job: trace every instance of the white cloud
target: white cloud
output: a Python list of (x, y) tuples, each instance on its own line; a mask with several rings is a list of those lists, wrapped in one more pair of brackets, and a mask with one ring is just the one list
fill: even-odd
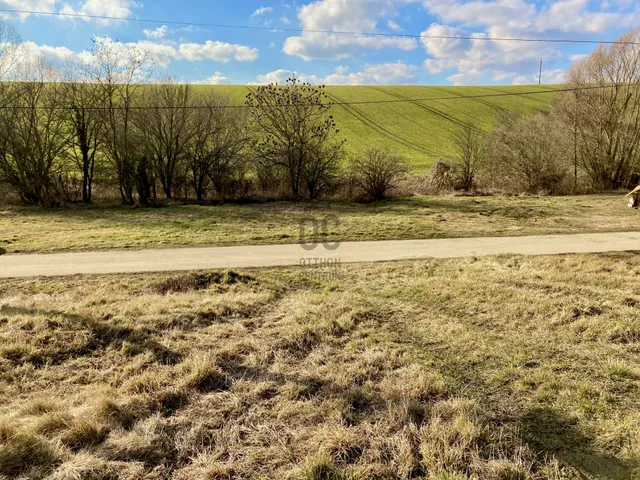
[(535, 32), (539, 33), (553, 31), (591, 33), (602, 33), (611, 28), (618, 28), (630, 25), (638, 18), (636, 13), (589, 11), (591, 0), (560, 0), (540, 2), (541, 6), (537, 7), (538, 3), (529, 3), (524, 0), (461, 1), (439, 0), (424, 0), (424, 6), (431, 13), (438, 16), (446, 23), (455, 23), (465, 27), (474, 26), (499, 27), (514, 32)]
[(258, 57), (258, 50), (243, 45), (233, 44), (208, 40), (205, 44), (187, 43), (181, 44), (179, 47), (180, 56), (186, 60), (195, 61), (206, 59), (223, 62), (225, 63), (231, 60), (246, 62), (255, 61)]
[(349, 73), (349, 68), (345, 66), (337, 66), (333, 73), (325, 77), (320, 77), (316, 75), (312, 75), (281, 69), (257, 77), (255, 82), (249, 83), (255, 85), (273, 83), (284, 84), (288, 78), (293, 76), (303, 82), (315, 84), (338, 85), (361, 85), (384, 84), (396, 84), (409, 83), (414, 80), (419, 69), (417, 66), (409, 65), (399, 61), (394, 63), (388, 63), (371, 65), (367, 65), (362, 71), (358, 72)]
[[(132, 15), (132, 9), (141, 5), (132, 0), (86, 0), (77, 11), (67, 3), (59, 12), (72, 15), (76, 14), (94, 16), (105, 16), (124, 20)], [(113, 20), (103, 19), (97, 21), (102, 24), (109, 24)], [(92, 20), (86, 17), (82, 19), (88, 22)], [(72, 19), (74, 17), (65, 17)]]
[(38, 45), (33, 42), (24, 42), (21, 44), (24, 49), (24, 57), (25, 61), (33, 61), (39, 58), (51, 63), (68, 62), (90, 64), (93, 58), (89, 52), (83, 51), (78, 53), (73, 51), (66, 47), (57, 47), (46, 45)]
[(285, 84), (288, 79), (294, 76), (300, 81), (314, 84), (318, 84), (322, 83), (319, 77), (312, 75), (307, 75), (289, 70), (279, 69), (280, 70), (273, 71), (263, 75), (258, 75), (255, 82), (249, 82), (249, 85), (263, 85), (272, 83)]
[(280, 20), (283, 24), (287, 25), (291, 24), (291, 22), (287, 16), (285, 14), (284, 16), (280, 18)]
[[(420, 0), (318, 0), (302, 7), (298, 11), (298, 18), (304, 30), (316, 30), (362, 32), (374, 32), (379, 20), (394, 14), (400, 6), (412, 3), (416, 3)], [(399, 48), (406, 51), (417, 48), (417, 42), (412, 38), (374, 37), (362, 35), (337, 35), (329, 33), (318, 33), (307, 31), (300, 35), (287, 38), (284, 45), (283, 50), (286, 54), (298, 56), (306, 60), (315, 59), (340, 59), (347, 58), (358, 50), (367, 49)]]
[(144, 29), (143, 32), (147, 38), (159, 39), (165, 37), (168, 32), (168, 28), (165, 24), (157, 28), (152, 30), (150, 29)]
[(615, 12), (596, 12), (588, 11), (590, 4), (589, 0), (560, 0), (541, 10), (535, 21), (535, 31), (542, 32), (555, 30), (563, 32), (602, 33), (609, 30), (627, 27), (634, 23), (639, 17), (635, 14)]
[[(462, 36), (463, 32), (459, 29), (445, 25), (436, 24), (434, 23), (426, 30), (421, 35), (421, 41), (425, 49), (428, 54), (437, 58), (449, 57), (458, 52), (462, 51), (464, 47), (461, 40), (453, 38), (429, 38), (432, 37), (451, 37)], [(438, 73), (434, 68), (433, 73)]]
[(204, 80), (190, 82), (193, 84), (203, 84), (214, 85), (229, 84), (229, 78), (224, 76), (219, 72), (215, 72), (214, 76), (211, 76)]
[(405, 30), (396, 23), (396, 22), (392, 20), (388, 20), (387, 24), (388, 28), (396, 32), (403, 31)]
[(360, 35), (337, 35), (318, 33), (305, 33), (298, 37), (289, 37), (285, 42), (283, 50), (286, 54), (298, 56), (305, 60), (320, 59), (327, 59), (338, 60), (347, 58), (360, 49), (372, 49), (397, 48), (406, 51), (414, 50), (418, 45), (414, 38), (402, 38), (376, 37)]
[(393, 63), (388, 63), (366, 66), (362, 72), (347, 73), (343, 70), (338, 70), (333, 74), (326, 77), (324, 83), (331, 85), (354, 85), (377, 84), (389, 84), (408, 83), (408, 81), (415, 80), (419, 68), (413, 65), (409, 65), (400, 61)]
[[(431, 73), (436, 74), (451, 70), (457, 71), (449, 76), (448, 80), (458, 85), (476, 83), (484, 78), (503, 79), (508, 78), (509, 74), (527, 70), (532, 71), (541, 59), (551, 63), (560, 57), (561, 53), (548, 44), (540, 43), (506, 42), (499, 42), (487, 40), (487, 33), (471, 33), (462, 29), (433, 23), (427, 30), (422, 33), (422, 44), (429, 57), (424, 63), (425, 68)], [(492, 36), (509, 36), (507, 32), (502, 32), (497, 27), (493, 31)], [(468, 37), (472, 39), (440, 38), (429, 38), (434, 36), (455, 37)]]
[[(0, 0), (0, 8), (4, 8), (14, 10), (37, 11), (54, 11), (55, 9), (56, 0)], [(31, 15), (26, 13), (15, 14), (4, 12), (0, 13), (0, 18), (18, 18), (22, 21)]]
[[(258, 56), (257, 50), (245, 46), (209, 41), (204, 44), (188, 43), (182, 44), (177, 48), (169, 44), (153, 42), (147, 39), (142, 41), (118, 44), (118, 53), (122, 58), (126, 58), (127, 49), (135, 49), (149, 53), (158, 66), (166, 67), (175, 60), (198, 61), (206, 59), (225, 63), (232, 60), (241, 61), (254, 61)], [(66, 47), (58, 47), (46, 45), (38, 45), (33, 42), (26, 42), (22, 44), (25, 50), (24, 61), (31, 61), (37, 58), (43, 58), (50, 63), (73, 62), (89, 64), (93, 59), (92, 54), (86, 50), (76, 52)], [(115, 43), (110, 37), (97, 37), (96, 42), (101, 43)], [(217, 74), (210, 78), (212, 84), (217, 75), (220, 83), (224, 78)]]
[(430, 26), (422, 35), (466, 36), (474, 39), (469, 40), (422, 38), (422, 44), (430, 58), (425, 61), (425, 67), (431, 74), (452, 70), (448, 80), (458, 84), (474, 83), (484, 78), (510, 78), (504, 74), (512, 75), (520, 81), (529, 81), (529, 75), (523, 72), (536, 71), (536, 65), (542, 58), (547, 66), (563, 56), (557, 45), (540, 42), (518, 42), (481, 40), (487, 37), (540, 39), (556, 35), (572, 38), (582, 38), (575, 35), (591, 35), (627, 27), (639, 19), (640, 11), (630, 14), (628, 6), (616, 5), (619, 11), (590, 11), (591, 0), (547, 0), (543, 2), (533, 2), (525, 0), (424, 0), (423, 4), (427, 10), (442, 21)]
[(272, 7), (260, 7), (254, 11), (251, 16), (253, 17), (262, 16), (266, 14), (274, 12)]
[(429, 12), (440, 17), (444, 22), (459, 24), (463, 26), (482, 25), (487, 26), (500, 25), (511, 28), (527, 28), (530, 24), (530, 18), (535, 15), (535, 6), (530, 4), (523, 0), (506, 0), (484, 1), (474, 0), (467, 2), (444, 0), (424, 0), (424, 6)]
[[(562, 69), (555, 69), (553, 70), (543, 71), (541, 79), (542, 79), (542, 84), (563, 84), (566, 80), (566, 71)], [(538, 84), (539, 80), (539, 75), (524, 75), (514, 78), (512, 83), (515, 85), (527, 85)]]
[(587, 54), (575, 54), (569, 56), (569, 60), (572, 62), (577, 62), (587, 57), (589, 55)]
[(166, 67), (174, 60), (180, 59), (180, 56), (176, 48), (168, 44), (158, 43), (146, 40), (142, 40), (134, 43), (126, 43), (126, 47), (131, 47), (148, 52), (157, 64), (162, 67)]

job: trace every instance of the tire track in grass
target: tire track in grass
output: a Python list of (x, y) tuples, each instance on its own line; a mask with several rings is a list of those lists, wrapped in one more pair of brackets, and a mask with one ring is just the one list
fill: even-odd
[(440, 154), (431, 151), (425, 150), (424, 146), (401, 137), (387, 129), (381, 125), (368, 118), (362, 111), (352, 105), (347, 105), (335, 95), (327, 93), (329, 99), (335, 102), (347, 112), (377, 133), (389, 139), (421, 154), (432, 156), (439, 156)]
[(419, 101), (411, 99), (411, 98), (396, 92), (390, 91), (380, 87), (372, 87), (375, 89), (386, 94), (401, 100), (407, 100), (407, 104), (408, 103), (412, 104), (434, 115), (452, 123), (460, 127), (464, 126), (464, 122), (456, 118), (437, 109), (424, 104)]
[(389, 139), (417, 152), (429, 155), (433, 155), (435, 153), (424, 150), (424, 146), (403, 138), (370, 119), (361, 111), (352, 105), (345, 104), (343, 101), (336, 96), (331, 94), (326, 94), (330, 99), (338, 104), (337, 106), (343, 107), (347, 112), (366, 125), (377, 133)]
[[(508, 110), (491, 102), (491, 101), (480, 98), (473, 98), (469, 100), (471, 100), (485, 106), (494, 111), (494, 114), (491, 120), (481, 119), (476, 116), (470, 115), (464, 112), (464, 110), (447, 105), (448, 106), (474, 119), (477, 123), (482, 124), (488, 124), (491, 128), (493, 124), (493, 120), (495, 117), (495, 115), (506, 111)], [(460, 99), (465, 99), (465, 96), (463, 94), (459, 94), (443, 87), (434, 86), (433, 89), (437, 91), (441, 91), (449, 95), (458, 95)], [(433, 101), (440, 105), (445, 105), (442, 101)], [(481, 130), (486, 132), (485, 130), (479, 129)]]
[[(380, 87), (367, 87), (372, 89), (401, 100), (410, 100), (406, 103), (412, 103), (419, 107), (424, 107), (429, 108), (424, 105), (419, 104), (414, 101), (409, 97), (405, 97), (399, 94), (396, 94), (390, 91), (385, 90)], [(395, 115), (400, 117), (406, 120), (411, 123), (415, 123), (415, 118), (411, 118), (404, 114), (399, 111), (394, 111)]]
[[(481, 98), (472, 98), (468, 99), (481, 104), (493, 109), (496, 113), (500, 113), (506, 111), (507, 109), (495, 104), (488, 100)], [(436, 86), (430, 87), (437, 91), (441, 91), (449, 95), (458, 95), (462, 99), (466, 99), (464, 95), (454, 92), (449, 89), (443, 87)], [(492, 89), (486, 89), (484, 90), (495, 91)], [(483, 87), (477, 87), (478, 89)]]
[[(535, 95), (521, 95), (517, 93), (510, 90), (507, 90), (494, 87), (490, 89), (486, 89), (494, 92), (505, 93), (509, 93), (514, 96), (516, 96), (520, 99), (543, 104), (548, 107), (552, 104), (551, 103), (540, 99), (540, 97)], [(547, 94), (548, 95), (555, 95), (558, 93), (550, 92), (545, 92), (540, 94), (541, 95)], [(504, 109), (507, 110), (509, 109)]]

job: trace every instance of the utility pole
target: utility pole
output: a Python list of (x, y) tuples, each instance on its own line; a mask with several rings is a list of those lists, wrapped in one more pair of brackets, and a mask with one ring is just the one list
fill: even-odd
[(542, 68), (543, 66), (543, 60), (541, 59), (540, 63), (539, 80), (539, 85), (541, 85)]
[(578, 179), (578, 146), (577, 139), (578, 135), (577, 128), (577, 106), (578, 104), (576, 99), (574, 107), (573, 123), (574, 145), (574, 193), (577, 193)]

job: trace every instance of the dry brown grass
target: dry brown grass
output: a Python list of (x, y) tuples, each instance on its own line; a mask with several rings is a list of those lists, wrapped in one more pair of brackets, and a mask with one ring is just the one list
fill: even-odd
[(431, 480), (629, 478), (640, 473), (640, 285), (640, 259), (630, 253), (598, 256), (515, 257), (343, 266), (338, 279), (325, 282), (303, 269), (253, 270), (240, 275), (225, 273), (78, 277), (10, 281), (0, 286), (0, 478), (97, 479), (227, 479), (231, 478), (380, 479), (422, 478)]

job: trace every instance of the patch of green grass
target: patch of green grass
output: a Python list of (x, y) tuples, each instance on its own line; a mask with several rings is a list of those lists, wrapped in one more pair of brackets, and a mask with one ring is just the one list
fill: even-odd
[[(307, 280), (306, 268), (254, 269), (236, 273), (200, 272), (198, 278), (248, 278), (252, 280), (202, 286), (179, 273), (12, 280), (2, 285), (0, 360), (0, 459), (3, 473), (20, 478), (190, 478), (427, 479), (630, 479), (640, 468), (640, 319), (638, 275), (640, 258), (631, 253), (529, 257), (513, 256), (351, 265), (342, 265), (331, 287)], [(21, 346), (41, 360), (37, 364), (18, 362), (8, 345)], [(168, 293), (156, 285), (181, 285)], [(616, 334), (622, 330), (629, 334), (622, 343)], [(125, 342), (138, 348), (123, 349)]]
[[(327, 86), (326, 91), (330, 101), (337, 103), (331, 110), (349, 151), (358, 152), (373, 144), (379, 144), (404, 154), (417, 171), (425, 171), (437, 157), (447, 158), (453, 154), (453, 139), (460, 122), (472, 121), (489, 132), (493, 127), (496, 115), (503, 110), (525, 115), (538, 111), (548, 111), (556, 94), (544, 93), (532, 95), (500, 95), (537, 91), (546, 92), (560, 87), (551, 85), (537, 86), (522, 86), (473, 87), (403, 86)], [(234, 103), (242, 104), (246, 95), (256, 87), (243, 86), (198, 86), (199, 91), (216, 91), (228, 96)], [(380, 102), (355, 105), (338, 105), (344, 102)], [(478, 98), (455, 98), (471, 96)]]
[(179, 205), (147, 209), (110, 206), (100, 206), (47, 209), (24, 207), (0, 207), (0, 242), (9, 253), (48, 252), (176, 247), (187, 246), (214, 246), (298, 243), (301, 220), (313, 217), (319, 222), (329, 215), (338, 217), (339, 225), (328, 221), (327, 241), (350, 241), (518, 235), (623, 231), (637, 230), (639, 212), (627, 208), (623, 195), (594, 195), (567, 197), (437, 197), (417, 196), (368, 204), (346, 203), (298, 203), (278, 202), (262, 204), (205, 206)]

